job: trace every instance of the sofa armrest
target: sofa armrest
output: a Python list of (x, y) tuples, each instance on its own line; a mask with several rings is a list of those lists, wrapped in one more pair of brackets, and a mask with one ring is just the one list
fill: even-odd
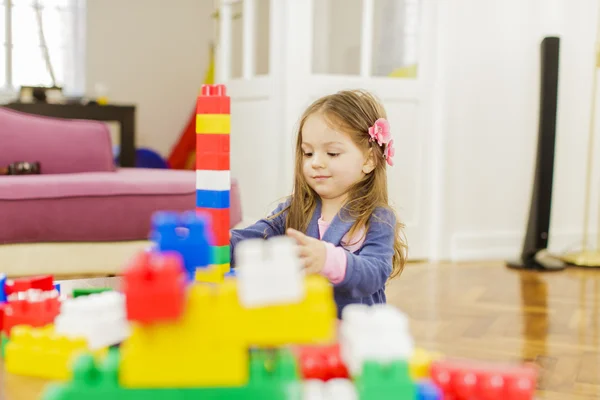
[(19, 161), (40, 162), (42, 174), (52, 174), (90, 172), (107, 172), (115, 170), (109, 129), (104, 123), (95, 121), (62, 119), (29, 114), (0, 107), (0, 167)]

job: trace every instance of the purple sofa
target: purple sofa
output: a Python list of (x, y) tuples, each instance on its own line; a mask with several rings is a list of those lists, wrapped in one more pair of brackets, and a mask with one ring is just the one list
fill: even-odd
[[(42, 175), (0, 176), (0, 261), (3, 248), (8, 245), (50, 243), (59, 244), (104, 243), (120, 243), (130, 241), (147, 241), (150, 228), (151, 215), (158, 210), (184, 211), (194, 209), (196, 197), (194, 171), (121, 168), (114, 167), (109, 130), (103, 122), (59, 119), (31, 115), (0, 107), (0, 167), (19, 161), (40, 162)], [(232, 179), (231, 196), (231, 227), (241, 222), (241, 209), (237, 182)], [(0, 264), (0, 270), (15, 270)], [(21, 275), (31, 275), (28, 270)]]

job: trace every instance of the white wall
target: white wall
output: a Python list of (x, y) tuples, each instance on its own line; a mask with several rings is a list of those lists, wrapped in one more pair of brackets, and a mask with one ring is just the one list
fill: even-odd
[(152, 148), (167, 156), (186, 124), (195, 106), (196, 97), (205, 75), (209, 60), (209, 46), (214, 34), (213, 22), (210, 16), (213, 4), (208, 0), (177, 0), (172, 2), (165, 0), (87, 0), (86, 94), (93, 94), (95, 83), (101, 82), (107, 85), (111, 102), (137, 104), (137, 146)]
[[(501, 258), (517, 256), (520, 250), (529, 208), (538, 129), (540, 58), (540, 42), (544, 34), (551, 32), (552, 20), (562, 36), (561, 50), (556, 160), (550, 243), (551, 251), (563, 251), (569, 246), (576, 245), (581, 235), (585, 158), (590, 110), (591, 78), (596, 17), (596, 2), (591, 0), (574, 1), (518, 0), (452, 0), (443, 6), (443, 30), (440, 34), (439, 53), (445, 78), (439, 93), (443, 96), (441, 109), (443, 146), (441, 217), (436, 229), (440, 229), (438, 246), (440, 258)], [(555, 14), (547, 14), (553, 4), (563, 9)], [(598, 203), (594, 200), (594, 211)]]

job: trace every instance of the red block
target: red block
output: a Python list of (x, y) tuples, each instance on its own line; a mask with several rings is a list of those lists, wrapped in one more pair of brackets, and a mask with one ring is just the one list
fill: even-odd
[(475, 399), (490, 400), (530, 400), (534, 398), (537, 379), (537, 369), (531, 365), (500, 365), (458, 360), (440, 360), (432, 363), (430, 370), (431, 379), (442, 391), (444, 399), (463, 400)]
[(11, 280), (7, 280), (5, 287), (5, 292), (7, 296), (14, 293), (22, 292), (26, 291), (30, 289), (35, 289), (43, 291), (51, 291), (55, 289), (54, 286), (53, 275), (45, 275), (34, 277), (22, 278)]
[(4, 331), (3, 330), (4, 317), (4, 313), (7, 303), (0, 303), (0, 332)]
[(28, 325), (34, 327), (41, 327), (53, 323), (60, 310), (60, 302), (59, 297), (55, 296), (36, 300), (23, 299), (17, 300), (12, 300), (7, 303), (4, 310), (3, 332), (8, 336), (12, 328), (17, 325)]
[(316, 379), (324, 381), (337, 378), (348, 378), (349, 374), (346, 366), (341, 358), (339, 344), (325, 346), (307, 346), (299, 349), (299, 362), (300, 372), (304, 380), (312, 379)]
[(197, 207), (196, 209), (197, 213), (209, 214), (211, 223), (210, 222), (211, 229), (215, 243), (212, 245), (219, 246), (229, 245), (230, 213), (230, 209), (228, 208), (221, 209), (213, 208), (203, 208)]
[(196, 136), (196, 151), (199, 153), (230, 153), (230, 134), (200, 134)]
[(230, 114), (230, 98), (226, 93), (225, 85), (203, 85), (202, 87), (201, 94), (197, 97), (196, 114)]
[(126, 296), (126, 309), (128, 320), (146, 323), (175, 320), (181, 316), (185, 305), (186, 283), (186, 276), (181, 255), (175, 252), (144, 252), (139, 253), (124, 271), (123, 282), (123, 291)]
[(203, 134), (201, 135), (196, 135), (196, 170), (230, 170), (230, 134)]

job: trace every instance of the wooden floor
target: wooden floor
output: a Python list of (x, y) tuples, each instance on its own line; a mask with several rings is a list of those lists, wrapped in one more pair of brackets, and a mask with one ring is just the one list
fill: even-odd
[[(408, 266), (402, 276), (391, 283), (388, 290), (388, 301), (405, 311), (411, 317), (412, 331), (418, 345), (447, 355), (483, 360), (520, 362), (532, 361), (540, 367), (539, 389), (537, 398), (557, 400), (600, 399), (600, 358), (599, 343), (600, 271), (576, 269), (544, 274), (518, 272), (505, 268), (502, 263), (477, 263), (473, 264), (413, 264)], [(0, 400), (37, 399), (44, 385), (43, 381), (5, 374), (0, 371)], [(116, 278), (63, 282), (63, 291), (74, 287), (97, 286), (114, 286), (118, 284)]]

